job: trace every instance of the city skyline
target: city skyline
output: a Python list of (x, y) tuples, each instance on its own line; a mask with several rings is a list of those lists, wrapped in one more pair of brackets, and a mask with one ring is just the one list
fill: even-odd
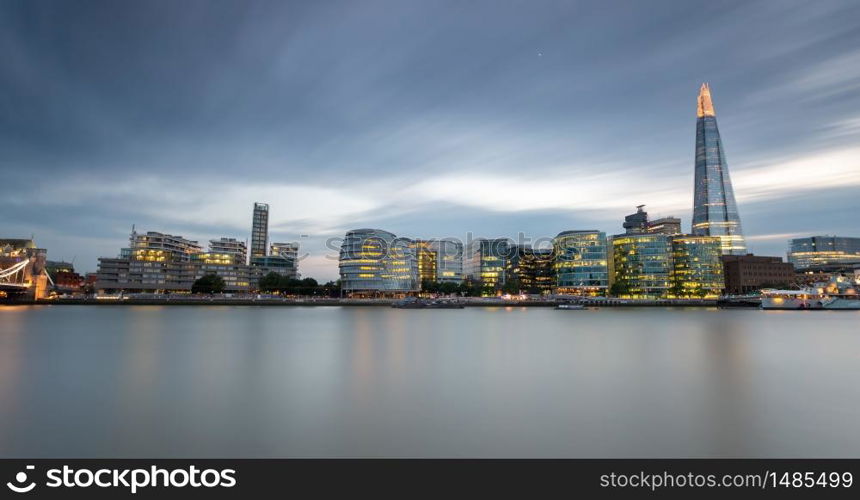
[[(461, 237), (470, 231), (484, 237), (512, 237), (521, 230), (543, 238), (578, 228), (620, 233), (620, 218), (641, 203), (655, 216), (680, 216), (685, 232), (691, 227), (695, 90), (707, 80), (719, 97), (721, 132), (731, 160), (732, 177), (750, 252), (784, 257), (789, 238), (822, 234), (855, 235), (859, 230), (851, 215), (860, 181), (860, 97), (860, 53), (850, 14), (858, 8), (847, 2), (757, 4), (624, 6), (604, 10), (549, 4), (543, 9), (490, 4), (429, 6), (373, 2), (322, 6), (261, 3), (213, 7), (206, 4), (54, 7), (52, 16), (37, 5), (3, 5), (0, 88), (7, 104), (4, 125), (2, 166), (8, 192), (0, 204), (8, 217), (2, 232), (8, 237), (35, 237), (54, 259), (75, 260), (82, 271), (94, 271), (97, 256), (112, 256), (132, 225), (203, 241), (219, 237), (251, 238), (247, 210), (256, 200), (271, 205), (269, 241), (299, 241), (312, 256), (302, 262), (302, 274), (324, 280), (337, 278), (337, 260), (325, 260), (325, 240), (355, 228), (376, 227), (414, 238)], [(586, 50), (580, 42), (606, 31), (605, 46)], [(154, 24), (161, 37), (148, 30), (159, 10), (179, 29)], [(696, 31), (687, 26), (695, 15)]]

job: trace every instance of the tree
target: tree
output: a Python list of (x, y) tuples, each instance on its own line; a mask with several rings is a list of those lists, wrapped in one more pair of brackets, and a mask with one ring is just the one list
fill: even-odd
[(616, 297), (626, 295), (630, 293), (630, 287), (626, 280), (620, 279), (613, 283), (609, 290), (609, 294)]
[(281, 275), (275, 272), (270, 272), (262, 277), (259, 282), (259, 290), (269, 292), (275, 291), (279, 288), (280, 278), (281, 280)]
[(438, 283), (432, 280), (426, 279), (421, 281), (421, 290), (425, 292), (432, 293), (436, 293), (440, 291), (440, 287)]
[(501, 288), (502, 292), (508, 294), (518, 294), (520, 291), (520, 284), (519, 280), (514, 278), (515, 279), (508, 279)]
[(224, 289), (226, 285), (224, 279), (215, 274), (207, 274), (194, 282), (191, 289), (191, 293), (206, 293), (210, 294), (215, 293), (221, 293)]

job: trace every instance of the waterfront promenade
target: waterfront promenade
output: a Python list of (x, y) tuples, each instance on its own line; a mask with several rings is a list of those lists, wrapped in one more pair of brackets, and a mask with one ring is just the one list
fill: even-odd
[[(187, 296), (166, 296), (146, 297), (137, 296), (122, 298), (64, 298), (14, 303), (18, 304), (119, 306), (126, 305), (193, 306), (222, 305), (265, 306), (390, 306), (398, 300), (386, 298), (367, 299), (349, 298), (310, 298)], [(595, 298), (514, 299), (465, 297), (457, 300), (467, 307), (554, 307), (560, 304), (576, 303), (592, 307), (712, 307), (717, 305), (717, 301), (712, 299), (641, 299)]]

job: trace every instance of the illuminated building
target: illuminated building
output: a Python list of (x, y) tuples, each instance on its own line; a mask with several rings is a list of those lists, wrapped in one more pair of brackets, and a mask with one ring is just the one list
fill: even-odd
[(725, 279), (726, 294), (745, 294), (757, 291), (763, 288), (779, 288), (786, 289), (795, 282), (795, 270), (792, 264), (784, 261), (779, 257), (747, 255), (726, 255), (722, 256)]
[[(214, 274), (222, 278), (225, 284), (225, 291), (247, 291), (251, 286), (253, 281), (255, 286), (259, 279), (254, 280), (254, 274), (251, 267), (244, 263), (235, 263), (229, 254), (200, 253), (192, 256), (192, 264), (187, 285), (187, 291), (191, 288), (193, 282), (207, 275)], [(185, 285), (180, 290), (186, 290)]]
[(412, 245), (416, 254), (419, 279), (420, 283), (437, 281), (437, 269), (438, 257), (436, 248), (433, 244), (433, 240), (413, 240)]
[(555, 285), (553, 263), (553, 249), (534, 249), (529, 246), (517, 245), (511, 249), (511, 256), (507, 263), (506, 276), (508, 281), (515, 280), (519, 285), (519, 291), (531, 294), (549, 294)]
[(84, 282), (84, 277), (75, 272), (74, 265), (71, 263), (63, 261), (52, 261), (48, 260), (45, 264), (45, 268), (55, 287), (59, 291), (63, 292), (76, 291), (80, 289)]
[(442, 282), (461, 283), (463, 280), (463, 246), (461, 242), (451, 239), (432, 240), (432, 246), (437, 256), (436, 269), (436, 278), (437, 282)]
[(716, 298), (720, 296), (724, 287), (724, 276), (721, 258), (722, 254), (722, 240), (716, 236), (675, 235), (671, 237), (672, 259), (672, 265), (670, 275), (671, 286), (667, 296), (677, 298)]
[(252, 219), (251, 248), (251, 257), (262, 257), (267, 255), (268, 230), (269, 210), (269, 205), (262, 203), (254, 203)]
[(198, 242), (186, 239), (180, 236), (151, 231), (144, 234), (139, 234), (133, 231), (130, 237), (130, 247), (127, 252), (133, 260), (143, 262), (164, 262), (168, 261), (189, 262), (193, 254), (202, 253), (202, 248)]
[(296, 277), (295, 261), (273, 256), (270, 263), (265, 256), (250, 266), (243, 261), (244, 243), (228, 238), (210, 241), (209, 251), (205, 253), (197, 242), (178, 236), (157, 232), (137, 233), (133, 231), (130, 238), (130, 247), (121, 249), (120, 256), (116, 258), (99, 257), (99, 266), (94, 287), (101, 292), (189, 292), (194, 282), (208, 274), (215, 274), (224, 279), (226, 292), (245, 292), (255, 289), (260, 279), (270, 271), (292, 277)]
[(586, 295), (605, 295), (609, 284), (609, 272), (607, 242), (605, 233), (594, 230), (582, 230), (578, 231), (565, 231), (558, 234), (553, 241), (555, 287), (556, 293), (563, 294)]
[(682, 233), (681, 226), (681, 219), (674, 217), (662, 217), (648, 222), (647, 232), (652, 233), (659, 233), (673, 235)]
[(485, 294), (491, 295), (496, 293), (505, 283), (505, 270), (511, 254), (510, 240), (505, 238), (493, 239), (485, 239), (481, 238), (470, 242), (466, 250), (464, 260), (464, 272), (470, 280), (481, 284)]
[(342, 292), (351, 295), (395, 295), (418, 291), (420, 283), (418, 273), (418, 266), (415, 245), (411, 240), (400, 238), (389, 232), (377, 229), (358, 229), (347, 232), (340, 249), (339, 264)]
[(209, 253), (222, 256), (229, 261), (224, 263), (240, 264), (247, 264), (247, 248), (245, 242), (232, 238), (227, 238), (223, 237), (219, 239), (209, 241)]
[(667, 235), (658, 233), (650, 233), (618, 235), (612, 238), (612, 264), (613, 278), (610, 292), (616, 296), (636, 298), (658, 298), (666, 296), (670, 286), (670, 275), (672, 268), (672, 252), (671, 237)]
[(722, 254), (743, 255), (747, 253), (740, 220), (714, 110), (708, 85), (702, 84), (698, 98), (694, 192), (694, 203), (692, 227), (692, 234), (702, 236), (720, 236)]
[(860, 238), (856, 237), (821, 236), (811, 236), (813, 237), (799, 238), (790, 240), (788, 256), (788, 260), (799, 270), (821, 267), (835, 266), (846, 264), (860, 263)]
[(281, 243), (273, 243), (270, 244), (270, 250), (269, 254), (274, 256), (275, 255), (298, 261), (299, 243), (295, 242)]

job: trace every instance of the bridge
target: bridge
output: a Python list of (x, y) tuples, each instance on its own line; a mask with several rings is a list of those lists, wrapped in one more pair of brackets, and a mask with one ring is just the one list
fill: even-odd
[(46, 252), (42, 249), (38, 249), (31, 240), (0, 240), (0, 298), (10, 300), (29, 300), (45, 298), (48, 290), (48, 283), (52, 281), (46, 270)]

